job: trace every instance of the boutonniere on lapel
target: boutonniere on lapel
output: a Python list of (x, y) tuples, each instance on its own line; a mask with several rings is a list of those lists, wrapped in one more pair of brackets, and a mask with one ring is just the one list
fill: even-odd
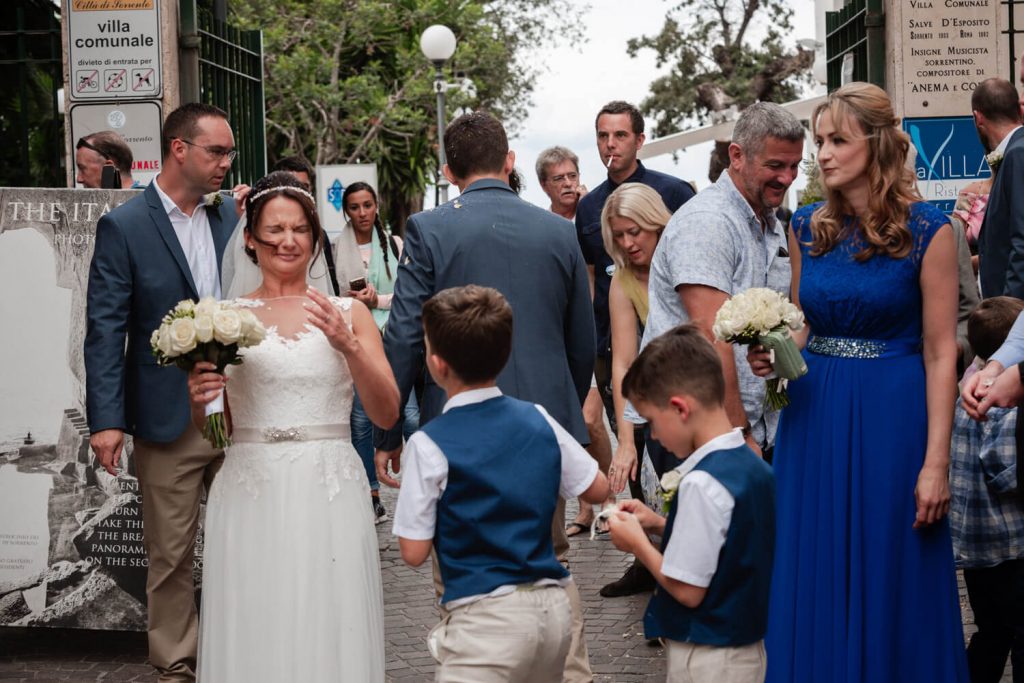
[(223, 203), (223, 195), (218, 191), (217, 191), (204, 195), (204, 205), (216, 209), (220, 207)]
[(663, 474), (660, 481), (661, 493), (661, 497), (663, 502), (662, 509), (663, 513), (667, 514), (670, 510), (671, 504), (678, 490), (682, 477), (681, 473), (677, 470), (673, 469), (668, 471)]
[(999, 152), (993, 152), (986, 155), (986, 160), (993, 174), (996, 172), (1003, 159), (1003, 153)]

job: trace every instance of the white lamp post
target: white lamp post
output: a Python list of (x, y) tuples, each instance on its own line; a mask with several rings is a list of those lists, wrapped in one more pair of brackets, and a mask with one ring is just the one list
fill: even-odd
[(454, 54), (456, 47), (456, 38), (451, 29), (443, 25), (432, 25), (423, 32), (420, 39), (421, 50), (425, 57), (435, 65), (434, 87), (437, 98), (438, 156), (438, 186), (440, 193), (440, 202), (445, 203), (448, 199), (448, 183), (442, 172), (442, 168), (446, 162), (444, 150), (443, 138), (445, 127), (445, 94), (447, 86), (442, 69), (444, 64)]

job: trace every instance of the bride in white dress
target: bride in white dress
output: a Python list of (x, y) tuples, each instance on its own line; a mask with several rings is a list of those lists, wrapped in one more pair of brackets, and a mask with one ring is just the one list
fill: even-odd
[(359, 301), (327, 297), (306, 287), (306, 272), (321, 232), (311, 198), (288, 174), (274, 173), (255, 184), (245, 204), (249, 218), (244, 236), (263, 273), (261, 288), (236, 302), (251, 309), (269, 331), (262, 344), (244, 351), (243, 365), (229, 367), (226, 380), (205, 363), (189, 376), (194, 418), (202, 423), (204, 406), (225, 388), (233, 444), (226, 449), (224, 464), (210, 488), (206, 514), (198, 680), (207, 683), (300, 681), (307, 683), (342, 681), (375, 682), (384, 680), (382, 597), (377, 542), (365, 471), (351, 443), (348, 423), (355, 384), (373, 421), (390, 425), (398, 419), (398, 392), (371, 314)]

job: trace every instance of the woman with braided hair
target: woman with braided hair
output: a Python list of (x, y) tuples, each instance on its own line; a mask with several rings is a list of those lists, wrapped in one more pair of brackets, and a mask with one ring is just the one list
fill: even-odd
[[(378, 196), (372, 186), (364, 182), (356, 182), (345, 187), (341, 204), (349, 220), (335, 242), (338, 282), (341, 289), (349, 289), (347, 295), (362, 302), (368, 308), (382, 333), (387, 323), (402, 244), (401, 239), (390, 234), (380, 217)], [(364, 464), (371, 487), (371, 502), (378, 524), (389, 518), (379, 498), (379, 486), (373, 461), (372, 424), (367, 417), (357, 392), (351, 417), (352, 441)], [(407, 439), (418, 427), (418, 407), (414, 392), (408, 400), (405, 410), (403, 431)]]

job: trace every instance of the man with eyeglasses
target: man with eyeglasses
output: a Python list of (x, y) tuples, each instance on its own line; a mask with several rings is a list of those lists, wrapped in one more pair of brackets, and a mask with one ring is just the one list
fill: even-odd
[(126, 432), (134, 436), (133, 464), (141, 491), (148, 570), (147, 578), (149, 661), (160, 671), (160, 681), (190, 681), (195, 679), (198, 625), (193, 579), (193, 551), (198, 525), (201, 494), (221, 465), (224, 453), (214, 450), (192, 423), (185, 374), (175, 367), (159, 367), (151, 353), (149, 339), (164, 315), (182, 299), (221, 298), (220, 262), (237, 217), (236, 201), (224, 201), (218, 191), (237, 153), (226, 113), (210, 105), (190, 102), (169, 114), (163, 127), (161, 172), (144, 191), (99, 219), (87, 295), (87, 332), (85, 341), (86, 397), (91, 446), (101, 466), (116, 477)]
[(86, 135), (79, 139), (76, 145), (75, 159), (76, 171), (76, 182), (85, 188), (102, 188), (103, 168), (109, 166), (116, 170), (120, 177), (120, 184), (115, 188), (106, 189), (127, 189), (144, 187), (139, 183), (135, 182), (132, 177), (133, 154), (127, 142), (117, 133), (109, 130)]
[(580, 183), (580, 179), (577, 155), (567, 148), (560, 146), (554, 146), (542, 151), (537, 160), (535, 169), (542, 188), (552, 202), (549, 210), (571, 221), (575, 219), (577, 203), (587, 192), (586, 187)]

